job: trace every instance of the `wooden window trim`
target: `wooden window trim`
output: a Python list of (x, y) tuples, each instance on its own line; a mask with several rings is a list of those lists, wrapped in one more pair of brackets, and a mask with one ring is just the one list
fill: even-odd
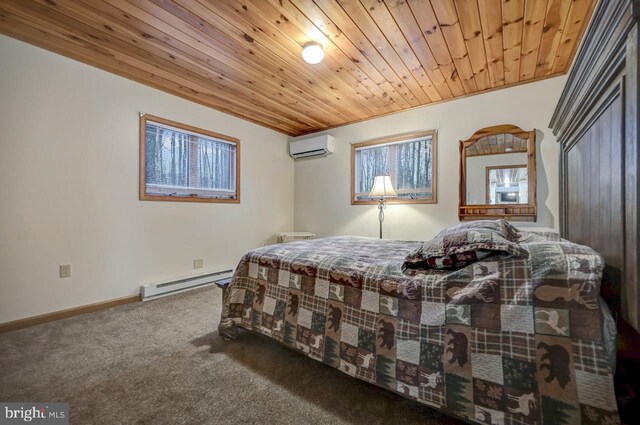
[(390, 143), (399, 142), (412, 139), (431, 136), (433, 148), (433, 177), (432, 198), (428, 199), (396, 199), (392, 198), (385, 201), (386, 204), (437, 204), (437, 181), (438, 169), (437, 164), (438, 160), (437, 145), (437, 130), (427, 130), (427, 131), (407, 133), (351, 144), (351, 205), (379, 205), (379, 200), (356, 200), (355, 195), (355, 180), (356, 158), (356, 150), (359, 148), (385, 144)]
[[(239, 139), (218, 133), (206, 130), (148, 114), (141, 114), (140, 119), (139, 165), (139, 199), (145, 201), (162, 201), (185, 202), (216, 203), (224, 203), (239, 204), (241, 183), (240, 174), (240, 156), (241, 148)], [(224, 199), (200, 197), (196, 196), (181, 197), (162, 195), (150, 195), (146, 193), (146, 131), (147, 121), (155, 122), (169, 126), (219, 139), (233, 143), (236, 147), (236, 199)]]

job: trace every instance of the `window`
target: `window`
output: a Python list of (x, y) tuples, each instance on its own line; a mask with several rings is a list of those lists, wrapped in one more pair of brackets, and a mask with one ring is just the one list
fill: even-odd
[(237, 139), (145, 114), (140, 119), (140, 200), (155, 200), (240, 203), (239, 168), (240, 143)]
[(407, 134), (355, 144), (352, 145), (352, 204), (373, 204), (378, 202), (369, 196), (376, 175), (389, 175), (399, 197), (388, 200), (389, 203), (436, 203), (436, 194), (437, 134), (434, 130), (419, 133)]

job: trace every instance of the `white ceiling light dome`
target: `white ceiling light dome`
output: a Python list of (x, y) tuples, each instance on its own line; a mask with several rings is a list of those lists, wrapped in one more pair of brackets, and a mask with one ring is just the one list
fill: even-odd
[(312, 64), (316, 64), (322, 61), (324, 56), (324, 52), (323, 48), (321, 44), (317, 42), (307, 42), (303, 47), (302, 54), (303, 60), (307, 63)]

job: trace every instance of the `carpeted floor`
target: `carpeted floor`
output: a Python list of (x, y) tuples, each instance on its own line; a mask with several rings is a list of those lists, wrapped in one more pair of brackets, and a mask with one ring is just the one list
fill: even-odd
[(461, 424), (426, 407), (348, 376), (323, 364), (298, 354), (269, 339), (243, 332), (236, 341), (226, 342), (219, 338), (216, 330), (220, 314), (221, 294), (219, 289), (211, 287), (146, 303), (131, 304), (0, 335), (0, 402), (16, 401), (69, 402), (72, 424), (382, 424)]

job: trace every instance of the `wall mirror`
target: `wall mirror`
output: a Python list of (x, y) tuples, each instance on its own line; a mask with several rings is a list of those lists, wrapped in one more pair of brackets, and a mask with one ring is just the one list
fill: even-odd
[(537, 217), (535, 130), (525, 131), (515, 125), (499, 125), (478, 130), (467, 140), (460, 141), (460, 183), (459, 216), (460, 220), (489, 219), (502, 218), (523, 221), (535, 221)]

